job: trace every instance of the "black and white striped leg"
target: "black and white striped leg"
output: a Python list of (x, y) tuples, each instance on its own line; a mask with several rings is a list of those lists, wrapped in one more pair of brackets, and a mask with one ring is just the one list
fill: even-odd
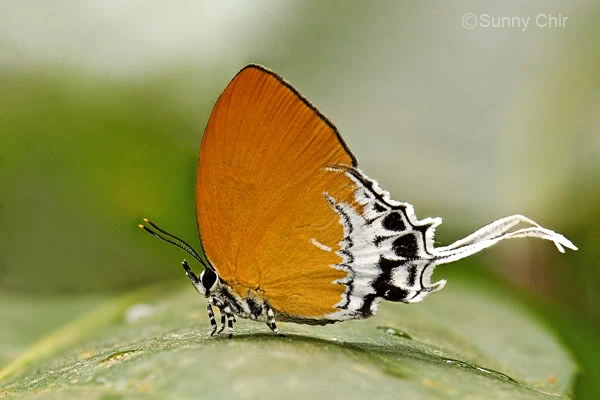
[(284, 336), (284, 335), (280, 333), (279, 329), (277, 327), (273, 310), (269, 307), (267, 309), (267, 324), (270, 329), (276, 334), (279, 336)]
[(233, 329), (234, 317), (231, 309), (229, 305), (227, 305), (221, 310), (223, 311), (227, 321), (228, 331), (228, 337), (231, 339), (233, 335)]
[(226, 326), (226, 316), (223, 310), (222, 309), (220, 310), (221, 316), (221, 324), (219, 329), (217, 333), (218, 334), (222, 333), (224, 330)]
[(207, 305), (207, 311), (210, 321), (212, 329), (210, 335), (211, 336), (213, 336), (215, 333), (217, 329), (217, 325), (214, 314), (212, 306), (210, 302)]

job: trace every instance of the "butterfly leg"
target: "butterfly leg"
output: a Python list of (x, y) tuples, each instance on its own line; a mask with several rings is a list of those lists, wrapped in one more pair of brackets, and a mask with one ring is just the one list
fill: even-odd
[(222, 310), (226, 318), (228, 327), (228, 338), (232, 339), (233, 333), (233, 325), (235, 317), (234, 317), (231, 309), (229, 305), (226, 305)]
[(226, 326), (226, 316), (222, 308), (220, 310), (221, 318), (220, 327), (217, 333), (218, 334), (222, 333), (224, 330)]
[(217, 329), (217, 325), (214, 314), (211, 302), (210, 301), (207, 305), (207, 311), (210, 321), (212, 329), (210, 336), (213, 336), (215, 333)]
[[(233, 325), (236, 321), (235, 317), (230, 307), (215, 297), (211, 297), (209, 300), (209, 306), (215, 305), (219, 309), (220, 313), (220, 327), (218, 331), (216, 331), (217, 326), (216, 321), (214, 317), (214, 312), (211, 321), (211, 325), (213, 326), (213, 330), (211, 336), (216, 333), (218, 335), (224, 331), (225, 327), (229, 325), (230, 336), (232, 335), (233, 329)], [(212, 306), (211, 309), (212, 312)]]
[(276, 325), (275, 318), (273, 310), (269, 307), (267, 305), (267, 324), (268, 326), (273, 332), (279, 336), (284, 336), (283, 333), (282, 335)]

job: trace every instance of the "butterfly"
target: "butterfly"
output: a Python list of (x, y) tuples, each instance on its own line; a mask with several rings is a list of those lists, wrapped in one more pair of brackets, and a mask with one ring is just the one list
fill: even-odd
[[(445, 287), (446, 281), (430, 282), (435, 266), (460, 260), (506, 239), (532, 237), (553, 241), (560, 252), (566, 247), (577, 251), (574, 244), (560, 234), (542, 227), (523, 215), (514, 215), (496, 220), (462, 239), (443, 247), (434, 247), (434, 231), (443, 221), (439, 218), (418, 219), (411, 204), (393, 200), (387, 192), (358, 168), (358, 162), (331, 121), (279, 75), (262, 66), (252, 64), (243, 68), (231, 81), (217, 100), (205, 129), (200, 148), (195, 191), (196, 214), (203, 257), (186, 242), (162, 229), (147, 219), (140, 227), (155, 236), (182, 248), (193, 256), (205, 269), (197, 277), (185, 259), (182, 264), (195, 289), (208, 299), (207, 309), (213, 334), (218, 332), (213, 307), (219, 308), (221, 317), (219, 334), (227, 327), (231, 338), (236, 316), (263, 322), (276, 334), (280, 334), (276, 321), (321, 325), (341, 321), (366, 318), (375, 314), (381, 300), (414, 304)], [(521, 223), (528, 227), (515, 229)]]

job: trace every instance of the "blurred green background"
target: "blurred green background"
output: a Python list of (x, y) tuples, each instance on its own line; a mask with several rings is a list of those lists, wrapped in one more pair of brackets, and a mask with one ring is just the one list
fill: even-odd
[[(593, 395), (600, 381), (600, 280), (598, 235), (600, 187), (600, 3), (592, 1), (452, 2), (440, 1), (321, 2), (197, 2), (165, 3), (157, 1), (0, 2), (0, 293), (2, 318), (0, 366), (8, 363), (40, 335), (72, 317), (67, 311), (55, 316), (43, 307), (47, 299), (78, 298), (71, 311), (73, 316), (95, 300), (153, 282), (184, 279), (179, 264), (184, 255), (177, 249), (161, 244), (140, 232), (136, 225), (146, 216), (199, 247), (193, 205), (194, 176), (199, 142), (210, 110), (221, 90), (241, 67), (250, 62), (261, 63), (283, 75), (334, 121), (360, 161), (361, 168), (400, 200), (414, 203), (418, 217), (443, 216), (445, 223), (438, 230), (437, 241), (446, 244), (497, 218), (519, 212), (570, 238), (581, 250), (560, 255), (551, 244), (534, 239), (504, 243), (468, 261), (440, 268), (435, 277), (496, 282), (532, 304), (549, 321), (583, 367), (575, 393)], [(460, 20), (466, 14), (532, 18), (528, 27), (465, 28)], [(543, 28), (534, 24), (537, 14), (569, 16), (564, 28)]]

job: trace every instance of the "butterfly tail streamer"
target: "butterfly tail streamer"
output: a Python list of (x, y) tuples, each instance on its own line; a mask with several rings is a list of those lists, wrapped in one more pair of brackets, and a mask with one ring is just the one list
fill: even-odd
[[(562, 235), (546, 228), (544, 228), (532, 220), (522, 215), (514, 215), (494, 221), (462, 239), (458, 240), (447, 246), (434, 248), (435, 254), (436, 264), (443, 264), (450, 263), (465, 258), (506, 239), (533, 237), (552, 241), (561, 253), (565, 252), (564, 247), (574, 250), (578, 249), (572, 242)], [(532, 226), (512, 231), (511, 230), (519, 224), (527, 224)]]

